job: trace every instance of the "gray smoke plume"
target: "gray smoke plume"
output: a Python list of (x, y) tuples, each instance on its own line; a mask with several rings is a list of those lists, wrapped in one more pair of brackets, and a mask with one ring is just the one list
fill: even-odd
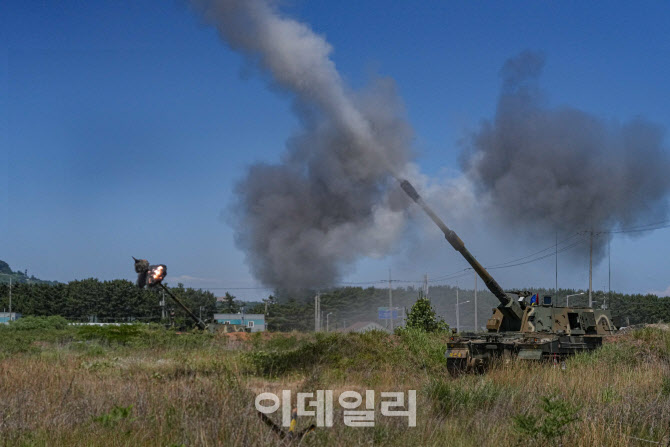
[(666, 150), (663, 146), (663, 129), (640, 118), (624, 123), (606, 121), (571, 107), (547, 107), (537, 83), (545, 61), (541, 54), (526, 51), (504, 63), (501, 71), (502, 87), (494, 120), (483, 123), (480, 129), (472, 135), (462, 156), (463, 168), (476, 186), (478, 194), (484, 193), (488, 199), (489, 211), (507, 227), (531, 229), (552, 233), (556, 230), (565, 234), (586, 230), (604, 230), (663, 220), (667, 214), (667, 195), (670, 188), (670, 164)]
[(292, 96), (303, 129), (289, 140), (281, 165), (254, 164), (235, 188), (236, 200), (233, 215), (237, 246), (244, 250), (253, 273), (264, 284), (278, 288), (315, 287), (331, 285), (341, 276), (344, 268), (359, 257), (385, 254), (401, 232), (404, 221), (403, 207), (407, 205), (389, 174), (402, 170), (410, 158), (409, 145), (411, 132), (403, 116), (403, 110), (390, 80), (378, 80), (367, 91), (356, 93), (347, 89), (329, 56), (332, 47), (306, 25), (281, 15), (273, 4), (265, 0), (194, 0), (193, 4), (216, 26), (226, 43), (247, 56), (248, 60), (270, 75), (270, 82)]

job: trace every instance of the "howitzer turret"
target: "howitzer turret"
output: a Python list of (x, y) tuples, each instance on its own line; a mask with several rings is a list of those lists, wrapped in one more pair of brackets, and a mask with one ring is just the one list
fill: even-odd
[(515, 299), (506, 293), (498, 283), (470, 252), (458, 235), (445, 224), (422, 199), (410, 182), (406, 180), (402, 180), (400, 184), (402, 188), (410, 198), (420, 206), (437, 226), (441, 229), (450, 245), (462, 255), (482, 280), (488, 289), (501, 303), (498, 308), (505, 317), (502, 321), (502, 330), (506, 330), (515, 331), (520, 329), (523, 316), (523, 308), (525, 308), (525, 303), (521, 304)]
[(458, 235), (445, 224), (423, 200), (411, 184), (406, 180), (402, 180), (400, 184), (402, 188), (412, 200), (418, 204), (441, 230), (452, 247), (461, 254), (483, 281), (488, 289), (500, 302), (486, 326), (488, 334), (454, 335), (448, 344), (446, 353), (448, 369), (453, 373), (465, 370), (480, 370), (486, 367), (496, 358), (517, 358), (529, 360), (558, 360), (566, 356), (582, 351), (589, 351), (601, 346), (603, 336), (611, 334), (616, 330), (609, 311), (580, 307), (555, 307), (551, 296), (545, 296), (541, 303), (538, 295), (529, 304), (524, 300), (532, 294), (526, 291), (515, 291), (505, 292), (483, 266), (474, 258)]

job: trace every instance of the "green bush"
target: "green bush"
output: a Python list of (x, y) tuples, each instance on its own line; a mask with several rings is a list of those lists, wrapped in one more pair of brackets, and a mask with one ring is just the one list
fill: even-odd
[(392, 342), (390, 335), (382, 331), (369, 331), (364, 333), (352, 333), (348, 334), (332, 333), (317, 333), (311, 338), (306, 338), (301, 340), (290, 338), (279, 341), (269, 342), (254, 349), (244, 354), (243, 358), (256, 374), (271, 376), (278, 376), (293, 371), (306, 371), (326, 366), (333, 370), (368, 370), (379, 367), (385, 364), (406, 364), (406, 351)]
[(36, 353), (41, 350), (33, 344), (34, 340), (30, 337), (25, 337), (15, 332), (5, 331), (8, 332), (0, 337), (0, 358), (5, 355), (11, 355), (21, 353)]
[(135, 419), (130, 418), (132, 411), (133, 405), (126, 407), (116, 406), (112, 408), (109, 412), (93, 418), (92, 421), (99, 423), (105, 427), (114, 427), (119, 423), (125, 420), (129, 421), (133, 421)]
[(296, 348), (288, 349), (254, 350), (247, 353), (243, 357), (257, 374), (269, 376), (277, 376), (292, 371), (304, 370), (315, 365), (327, 363), (332, 364), (340, 358), (339, 352), (341, 347), (340, 343), (344, 337), (339, 334), (317, 334), (316, 339), (311, 341), (306, 341), (300, 344)]
[(67, 320), (59, 316), (41, 317), (28, 316), (14, 321), (7, 325), (0, 325), (0, 355), (12, 355), (20, 353), (38, 353), (42, 351), (40, 344), (35, 342), (64, 342), (72, 339), (73, 335), (73, 331), (69, 328)]
[(423, 369), (429, 368), (437, 372), (443, 370), (446, 364), (445, 355), (447, 339), (445, 333), (428, 333), (422, 329), (404, 328), (396, 332), (399, 336), (404, 346), (408, 349), (411, 359), (412, 364)]
[(512, 417), (515, 430), (523, 436), (535, 440), (544, 440), (544, 444), (552, 442), (561, 437), (567, 432), (568, 425), (578, 420), (577, 414), (580, 408), (565, 400), (559, 398), (554, 394), (542, 397), (542, 406), (543, 414), (539, 415), (528, 413), (519, 414)]

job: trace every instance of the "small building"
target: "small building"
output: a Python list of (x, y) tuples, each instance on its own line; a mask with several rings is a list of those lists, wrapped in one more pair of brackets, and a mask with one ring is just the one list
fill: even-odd
[(11, 321), (14, 321), (18, 319), (22, 316), (20, 313), (12, 312), (0, 312), (0, 324), (7, 324)]
[(386, 328), (378, 323), (372, 322), (357, 322), (345, 328), (339, 329), (338, 332), (342, 332), (347, 333), (352, 332), (363, 333), (369, 331), (376, 330), (383, 331), (389, 333), (390, 331)]
[(265, 314), (253, 314), (231, 313), (218, 313), (213, 315), (213, 319), (216, 323), (240, 326), (250, 329), (250, 332), (261, 332), (266, 330), (265, 322)]

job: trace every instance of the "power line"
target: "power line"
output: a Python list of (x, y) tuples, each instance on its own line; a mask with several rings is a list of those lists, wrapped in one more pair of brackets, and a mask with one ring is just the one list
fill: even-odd
[[(543, 249), (527, 255), (504, 262), (484, 267), (489, 270), (493, 270), (508, 268), (525, 265), (545, 259), (575, 248), (587, 240), (587, 234), (590, 234), (590, 230), (577, 232), (562, 240)], [(670, 219), (658, 222), (614, 230), (602, 230), (593, 232), (594, 235), (605, 234), (618, 234), (650, 231), (667, 228), (670, 228)], [(392, 283), (417, 284), (423, 283), (423, 280), (396, 279), (390, 281), (387, 279), (379, 279), (379, 280), (345, 282), (338, 283), (337, 286), (364, 285), (370, 285)], [(441, 283), (469, 275), (473, 269), (470, 267), (429, 280), (430, 283)], [(272, 287), (257, 287), (216, 287), (204, 288), (207, 290), (272, 290)], [(570, 243), (564, 247), (558, 248), (563, 244), (578, 236), (582, 236), (578, 240)], [(549, 249), (554, 251), (546, 253)]]
[[(574, 248), (583, 243), (588, 239), (586, 235), (590, 232), (585, 231), (575, 233), (559, 242), (536, 252), (516, 259), (486, 267), (485, 268), (489, 270), (499, 269), (513, 267), (523, 265), (542, 260)], [(594, 234), (612, 234), (651, 231), (666, 228), (670, 228), (670, 220), (669, 220), (616, 230), (594, 232)], [(467, 268), (461, 271), (451, 273), (439, 278), (435, 278), (432, 282), (437, 282), (452, 279), (468, 275), (471, 268)], [(577, 236), (581, 236), (580, 239), (552, 252), (534, 258), (533, 257), (541, 254), (551, 249), (555, 249), (562, 244), (572, 239)], [(522, 262), (518, 262), (529, 258), (533, 258)]]
[[(559, 249), (535, 258), (522, 262), (518, 262), (543, 253), (560, 245), (576, 236), (580, 235), (580, 233), (575, 233), (569, 237), (551, 246), (537, 252), (502, 263), (484, 267), (489, 270), (507, 268), (532, 263), (566, 251), (575, 247), (586, 240), (586, 239), (583, 235), (579, 240)], [(465, 269), (453, 272), (438, 278), (431, 280), (431, 282), (440, 282), (461, 277), (468, 275), (473, 269), (470, 267)]]
[[(575, 233), (570, 236), (546, 248), (534, 253), (512, 260), (494, 265), (489, 268), (497, 268), (502, 266), (520, 261), (537, 255), (545, 252), (549, 250), (555, 250), (559, 246), (565, 242), (570, 240), (575, 237), (579, 235), (579, 233)], [(553, 252), (549, 254), (555, 254), (555, 251), (551, 251)]]
[[(549, 253), (542, 256), (523, 262), (512, 264), (505, 265), (494, 267), (485, 267), (492, 270), (497, 269), (513, 267), (527, 264), (548, 258), (555, 255), (555, 253)], [(575, 247), (586, 241), (587, 239), (586, 237), (582, 237), (581, 239), (557, 251), (557, 253), (562, 253)]]
[[(385, 283), (389, 281), (387, 280), (374, 280), (372, 281), (351, 282), (340, 282), (339, 285), (363, 285), (368, 284)], [(400, 280), (394, 280), (391, 282), (400, 282)]]
[(670, 224), (665, 225), (646, 228), (636, 228), (617, 230), (606, 232), (600, 232), (603, 233), (615, 234), (624, 233), (628, 233), (639, 232), (652, 231), (665, 228), (670, 228)]
[[(521, 261), (536, 256), (550, 250), (555, 250), (550, 253), (556, 255), (556, 252), (562, 252), (563, 248), (556, 250), (557, 247), (566, 242), (579, 235), (581, 233), (575, 233), (570, 236), (554, 244), (543, 249), (525, 256), (489, 266), (485, 267), (488, 269), (492, 269), (503, 268), (507, 266), (514, 266), (507, 264), (522, 265), (525, 263), (515, 264)], [(431, 282), (436, 282), (451, 278), (454, 275), (466, 271), (473, 270), (470, 268), (452, 273), (433, 279)], [(537, 260), (543, 259), (549, 256), (543, 256), (543, 257), (536, 259)], [(534, 262), (535, 260), (532, 260), (528, 262)]]
[(274, 290), (274, 288), (270, 287), (243, 287), (231, 288), (223, 287), (219, 287), (217, 288), (206, 288), (206, 290)]
[(597, 234), (613, 234), (635, 232), (651, 231), (670, 227), (670, 220), (665, 220), (659, 222), (639, 225), (633, 227), (623, 228), (616, 230), (600, 230), (593, 233)]

